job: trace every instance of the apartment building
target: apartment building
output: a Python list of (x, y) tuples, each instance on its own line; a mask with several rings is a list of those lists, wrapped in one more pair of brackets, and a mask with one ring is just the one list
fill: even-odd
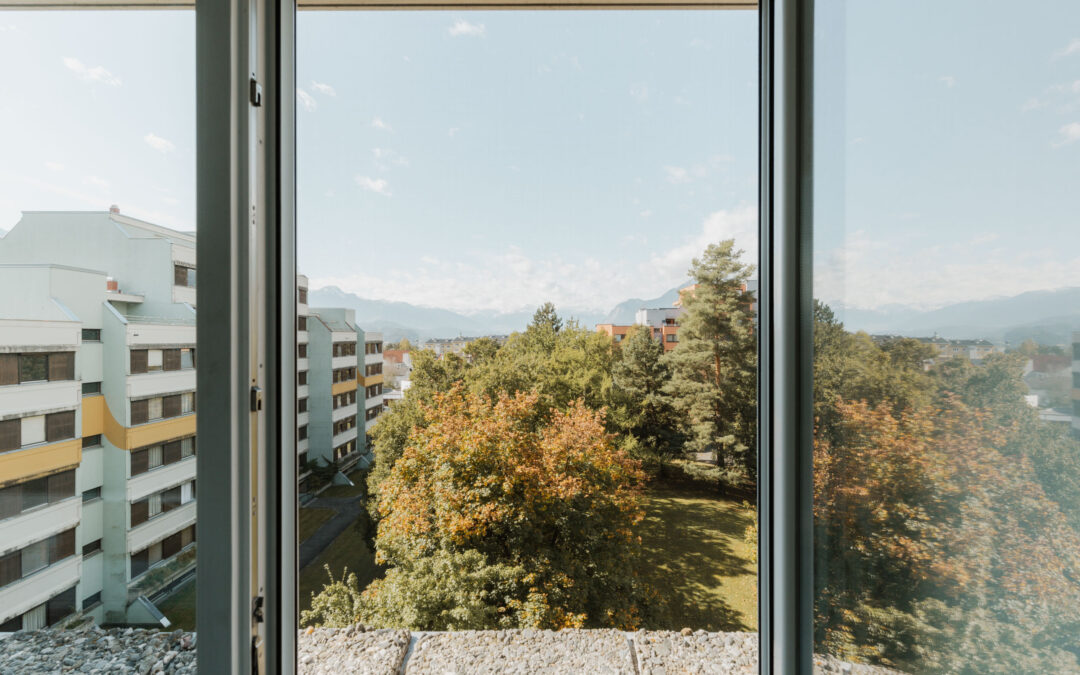
[(337, 464), (340, 471), (347, 471), (356, 465), (362, 455), (358, 411), (364, 399), (358, 393), (358, 348), (362, 349), (362, 334), (355, 326), (354, 310), (339, 308), (310, 308), (307, 322), (308, 342), (308, 353), (307, 399), (299, 401), (299, 413), (309, 415), (307, 459)]
[(195, 562), (195, 407), (195, 237), (123, 216), (115, 208), (106, 213), (28, 212), (0, 242), (0, 282), (11, 291), (0, 298), (0, 631), (51, 625), (78, 611), (99, 622), (146, 623), (156, 620), (148, 600), (193, 571)]
[(369, 331), (361, 331), (362, 340), (364, 345), (364, 352), (362, 382), (365, 403), (364, 408), (364, 450), (370, 450), (367, 434), (375, 424), (384, 407), (384, 374), (383, 337), (381, 333)]
[(298, 463), (298, 478), (303, 492), (303, 481), (311, 473), (305, 469), (308, 460), (310, 417), (307, 407), (310, 393), (309, 376), (309, 338), (308, 323), (310, 318), (308, 303), (309, 281), (306, 276), (297, 274), (297, 426), (296, 431)]

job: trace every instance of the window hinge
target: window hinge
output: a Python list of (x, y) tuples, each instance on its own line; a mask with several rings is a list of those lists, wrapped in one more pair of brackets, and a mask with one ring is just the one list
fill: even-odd
[(253, 598), (252, 618), (256, 623), (260, 623), (264, 622), (264, 612), (263, 614), (264, 597), (260, 595)]
[(250, 101), (252, 106), (257, 107), (261, 107), (262, 97), (262, 90), (261, 86), (255, 78), (251, 78), (250, 83)]
[(258, 412), (262, 410), (263, 404), (263, 397), (261, 388), (257, 386), (252, 386), (251, 391), (250, 406), (251, 412)]

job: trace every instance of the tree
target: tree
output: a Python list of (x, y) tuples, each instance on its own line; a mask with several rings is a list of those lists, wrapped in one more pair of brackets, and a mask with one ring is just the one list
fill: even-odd
[(735, 248), (733, 239), (708, 246), (703, 256), (693, 261), (690, 273), (696, 284), (693, 289), (682, 293), (681, 300), (686, 310), (680, 319), (679, 344), (667, 357), (673, 370), (669, 391), (691, 427), (687, 448), (698, 451), (716, 451), (723, 463), (740, 467), (752, 477), (756, 471), (756, 376), (757, 360), (752, 296), (744, 290), (753, 268), (738, 261), (743, 252)]
[(482, 337), (467, 343), (463, 350), (470, 364), (478, 365), (493, 358), (499, 350), (500, 346), (495, 340), (489, 337)]
[(403, 337), (396, 346), (396, 349), (406, 352), (410, 352), (413, 348), (408, 338)]
[(663, 345), (652, 338), (649, 329), (640, 327), (631, 331), (629, 337), (621, 342), (621, 359), (614, 364), (613, 377), (616, 390), (622, 396), (625, 413), (624, 431), (635, 439), (637, 445), (646, 456), (658, 463), (662, 475), (664, 471), (665, 461), (682, 455), (685, 438), (681, 430), (681, 420), (669, 395), (665, 390), (671, 379), (671, 366), (664, 356)]
[(557, 334), (563, 325), (562, 319), (558, 315), (554, 304), (550, 302), (546, 302), (538, 308), (534, 314), (531, 327), (542, 330), (546, 330)]
[[(640, 622), (643, 590), (636, 571), (640, 560), (640, 544), (633, 529), (643, 517), (640, 492), (644, 476), (638, 463), (616, 448), (612, 436), (605, 431), (603, 414), (574, 401), (564, 410), (548, 411), (538, 404), (538, 394), (502, 395), (495, 399), (467, 392), (459, 384), (422, 407), (428, 425), (414, 429), (403, 452), (379, 490), (376, 560), (391, 567), (386, 577), (371, 584), (359, 600), (359, 618), (369, 625), (421, 629), (539, 627), (614, 627), (632, 630)], [(476, 591), (456, 614), (462, 587)]]

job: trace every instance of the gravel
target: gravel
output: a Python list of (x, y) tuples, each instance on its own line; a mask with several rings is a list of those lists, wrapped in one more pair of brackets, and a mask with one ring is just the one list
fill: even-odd
[(128, 628), (102, 629), (95, 626), (88, 626), (75, 629), (17, 632), (0, 640), (0, 675), (18, 675), (44, 673), (77, 673), (111, 675), (118, 673), (159, 673), (178, 674), (195, 673), (195, 636), (181, 631), (168, 632)]
[(757, 635), (753, 633), (713, 633), (686, 629), (680, 632), (662, 631), (637, 631), (632, 637), (641, 675), (712, 674), (750, 675), (757, 672)]
[(633, 675), (634, 669), (625, 635), (615, 630), (567, 630), (563, 631), (531, 630), (467, 631), (449, 633), (430, 633), (419, 636), (407, 663), (406, 672), (415, 674), (514, 673), (544, 674), (555, 673), (615, 673)]
[[(298, 651), (299, 672), (305, 675), (326, 675), (344, 673), (395, 675), (403, 671), (408, 674), (523, 673), (568, 673), (645, 675), (708, 674), (740, 675), (757, 673), (757, 635), (753, 633), (713, 633), (702, 631), (643, 631), (624, 633), (613, 630), (565, 630), (466, 631), (450, 633), (413, 633), (403, 630), (369, 630), (357, 625), (339, 629), (307, 629), (299, 633)], [(75, 629), (22, 632), (0, 636), (0, 675), (71, 673), (89, 674), (146, 673), (195, 674), (195, 634), (180, 631), (168, 632), (138, 629), (106, 629), (90, 626)], [(898, 671), (840, 661), (832, 656), (814, 656), (814, 672), (823, 675), (898, 675)]]

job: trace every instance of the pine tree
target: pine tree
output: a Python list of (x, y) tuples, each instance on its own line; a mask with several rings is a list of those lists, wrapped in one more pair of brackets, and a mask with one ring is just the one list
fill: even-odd
[(613, 372), (614, 383), (623, 400), (626, 410), (625, 431), (634, 438), (645, 456), (659, 463), (659, 471), (663, 474), (665, 461), (680, 456), (685, 438), (680, 429), (679, 416), (670, 397), (664, 390), (671, 380), (671, 366), (664, 358), (663, 344), (652, 338), (647, 328), (638, 328), (630, 333), (629, 337), (621, 343), (621, 360), (614, 365)]
[(690, 429), (687, 450), (715, 452), (722, 465), (741, 468), (752, 478), (756, 472), (756, 381), (757, 353), (754, 329), (753, 296), (745, 290), (753, 268), (738, 261), (743, 251), (735, 249), (733, 239), (708, 246), (703, 256), (693, 261), (690, 274), (697, 284), (681, 293), (681, 301), (686, 310), (680, 319), (679, 345), (666, 356), (674, 372), (668, 389)]

